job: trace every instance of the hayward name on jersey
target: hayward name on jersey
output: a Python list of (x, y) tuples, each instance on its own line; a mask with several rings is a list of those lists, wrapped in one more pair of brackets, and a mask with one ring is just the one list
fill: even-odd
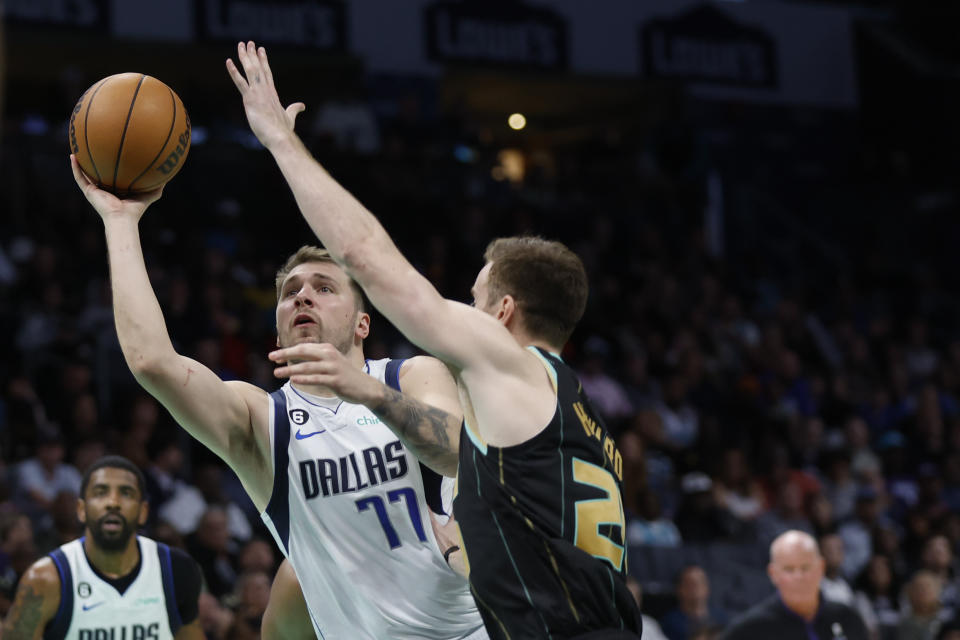
[(173, 577), (169, 548), (148, 538), (137, 536), (141, 561), (137, 577), (121, 595), (112, 585), (101, 579), (90, 565), (83, 548), (84, 537), (65, 544), (50, 554), (59, 574), (61, 585), (61, 598), (59, 608), (44, 633), (44, 639), (87, 640), (171, 640), (180, 628), (181, 623), (173, 592)]
[[(448, 568), (436, 544), (430, 520), (429, 506), (441, 513), (440, 477), (420, 465), (392, 431), (364, 406), (305, 394), (288, 383), (271, 395), (271, 442), (274, 453), (274, 489), (263, 519), (297, 574), (319, 639), (325, 640), (367, 638), (373, 640), (401, 638), (442, 639), (465, 638), (483, 626), (467, 583)], [(366, 362), (366, 373), (398, 389), (398, 372), (402, 361), (380, 360)]]

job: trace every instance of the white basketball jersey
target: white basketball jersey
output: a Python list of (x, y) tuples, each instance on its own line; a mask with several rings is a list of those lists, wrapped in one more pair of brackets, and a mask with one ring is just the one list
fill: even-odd
[[(420, 465), (395, 434), (364, 406), (305, 394), (288, 383), (272, 394), (271, 441), (274, 453), (274, 489), (263, 519), (297, 573), (318, 637), (324, 640), (387, 639), (413, 639), (448, 640), (468, 637), (483, 626), (467, 582), (448, 568), (439, 550), (431, 526), (428, 502), (440, 513), (440, 477)], [(367, 374), (398, 389), (399, 360), (366, 361)]]
[[(61, 584), (61, 601), (57, 612), (44, 632), (44, 638), (63, 638), (67, 640), (171, 640), (181, 624), (173, 593), (173, 578), (168, 548), (150, 539), (138, 536), (141, 563), (137, 576), (121, 595), (112, 585), (100, 578), (90, 565), (83, 548), (83, 538), (67, 543), (50, 554), (59, 573)], [(166, 560), (162, 565), (161, 555)]]

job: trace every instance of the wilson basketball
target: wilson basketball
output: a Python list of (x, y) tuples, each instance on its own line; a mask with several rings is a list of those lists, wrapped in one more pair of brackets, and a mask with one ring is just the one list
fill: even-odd
[(190, 147), (191, 135), (190, 121), (182, 102), (175, 92), (162, 82), (150, 76), (137, 73), (121, 73), (104, 78), (86, 90), (77, 103), (70, 117), (69, 146), (83, 171), (102, 188), (122, 196), (156, 189), (171, 179), (182, 167)]

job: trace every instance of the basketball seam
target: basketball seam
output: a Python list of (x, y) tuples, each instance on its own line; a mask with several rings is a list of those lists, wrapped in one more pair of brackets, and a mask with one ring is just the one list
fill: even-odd
[(89, 114), (91, 108), (96, 95), (99, 91), (106, 83), (106, 79), (98, 85), (91, 95), (87, 105), (86, 111), (84, 117), (84, 140), (87, 152), (87, 156), (90, 160), (93, 169), (98, 183), (102, 183), (102, 179), (90, 149), (88, 132), (89, 132), (88, 122)]
[(154, 159), (149, 164), (145, 170), (140, 174), (128, 185), (127, 190), (128, 191), (132, 190), (134, 184), (152, 169), (162, 154), (166, 147), (172, 135), (176, 121), (177, 115), (176, 97), (173, 91), (167, 87), (171, 97), (173, 114), (169, 130), (166, 139)]
[(113, 190), (117, 192), (117, 180), (120, 164), (120, 160), (122, 153), (125, 137), (137, 96), (146, 76), (142, 74), (131, 100), (123, 130), (118, 148), (115, 164), (115, 168), (113, 180)]

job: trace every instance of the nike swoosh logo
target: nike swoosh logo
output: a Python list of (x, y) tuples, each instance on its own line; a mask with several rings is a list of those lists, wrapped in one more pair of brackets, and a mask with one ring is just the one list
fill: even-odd
[(83, 611), (88, 611), (97, 607), (103, 604), (105, 604), (105, 600), (91, 605), (84, 604), (82, 607)]
[(321, 433), (325, 433), (325, 429), (305, 434), (302, 434), (298, 428), (295, 434), (295, 438), (298, 440), (302, 440)]

